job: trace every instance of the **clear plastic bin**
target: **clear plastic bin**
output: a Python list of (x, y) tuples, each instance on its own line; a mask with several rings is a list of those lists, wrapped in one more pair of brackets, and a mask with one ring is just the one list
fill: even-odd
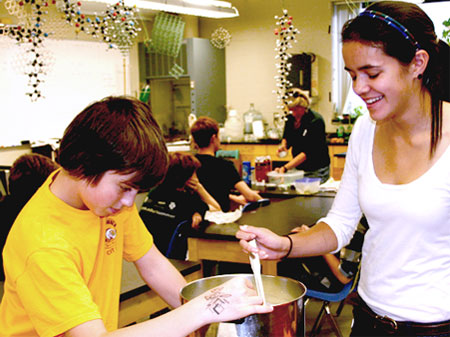
[(267, 173), (267, 178), (268, 176), (269, 183), (274, 184), (280, 185), (285, 184), (293, 185), (294, 184), (296, 180), (303, 178), (304, 174), (304, 171), (300, 170), (291, 170), (284, 173), (279, 173), (275, 171), (270, 171), (272, 172)]
[(299, 179), (295, 181), (295, 188), (298, 193), (303, 194), (313, 194), (319, 192), (320, 186), (320, 178), (304, 177), (306, 178)]

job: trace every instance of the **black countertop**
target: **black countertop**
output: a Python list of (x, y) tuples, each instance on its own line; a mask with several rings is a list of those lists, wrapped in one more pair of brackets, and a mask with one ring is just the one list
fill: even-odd
[(315, 224), (317, 220), (326, 215), (331, 207), (334, 200), (334, 197), (313, 195), (309, 196), (299, 196), (286, 199), (282, 201), (273, 202), (266, 206), (262, 207), (250, 212), (244, 212), (241, 218), (234, 223), (222, 224), (209, 223), (203, 231), (196, 231), (191, 236), (202, 237), (212, 239), (219, 239), (236, 241), (235, 234), (240, 226), (245, 224), (254, 226), (265, 227), (280, 235), (288, 234), (293, 228), (305, 224), (310, 226)]
[[(225, 145), (227, 144), (246, 145), (244, 144), (253, 145), (276, 145), (280, 144), (281, 140), (282, 139), (271, 139), (267, 138), (269, 139), (261, 139), (257, 141), (231, 141), (229, 142), (225, 141), (221, 141), (221, 143)], [(348, 141), (344, 141), (343, 143), (336, 143), (330, 140), (333, 138), (338, 138), (335, 133), (327, 133), (327, 141), (328, 145), (348, 145)]]

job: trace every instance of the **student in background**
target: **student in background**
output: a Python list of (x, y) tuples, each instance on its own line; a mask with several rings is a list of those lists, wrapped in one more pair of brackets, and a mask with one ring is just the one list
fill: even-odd
[[(49, 174), (60, 166), (50, 158), (40, 154), (34, 153), (29, 154), (25, 154), (17, 158), (10, 169), (10, 174), (8, 180), (9, 194), (0, 201), (0, 252), (2, 251), (8, 234), (13, 223), (20, 211), (23, 207), (47, 178)], [(0, 281), (4, 281), (3, 260), (0, 255), (2, 266), (0, 273)]]
[[(186, 153), (175, 152), (169, 154), (169, 167), (163, 182), (148, 194), (141, 208), (139, 213), (142, 219), (152, 234), (156, 245), (162, 253), (166, 252), (175, 229), (182, 221), (189, 221), (191, 227), (197, 230), (207, 210), (214, 211), (220, 211), (220, 207), (199, 181), (197, 177), (196, 172), (201, 165), (196, 157)], [(172, 258), (184, 259), (186, 255), (187, 242), (177, 240), (177, 246), (169, 257)]]
[(342, 51), (346, 69), (351, 76), (354, 91), (366, 102), (369, 113), (358, 118), (350, 137), (343, 177), (331, 211), (308, 231), (292, 235), (288, 238), (278, 236), (264, 228), (243, 228), (237, 234), (244, 249), (256, 253), (258, 249), (252, 249), (246, 241), (256, 238), (261, 258), (277, 259), (288, 254), (292, 257), (313, 256), (341, 249), (349, 242), (363, 212), (370, 227), (365, 237), (358, 291), (358, 302), (353, 311), (354, 317), (351, 336), (450, 336), (449, 286), (450, 282), (450, 134), (450, 46), (436, 36), (433, 22), (418, 5), (397, 1), (374, 2), (356, 17), (345, 24), (342, 31)]
[(289, 91), (290, 101), (287, 107), (290, 113), (288, 113), (281, 143), (278, 149), (279, 154), (287, 151), (292, 147), (292, 159), (282, 167), (274, 169), (278, 172), (284, 173), (288, 170), (296, 168), (305, 171), (305, 176), (321, 178), (321, 183), (325, 182), (329, 179), (330, 165), (330, 161), (328, 147), (326, 140), (325, 123), (322, 116), (318, 113), (310, 109), (310, 101), (308, 93), (298, 88), (294, 88)]
[[(223, 158), (216, 158), (215, 153), (220, 148), (219, 129), (219, 125), (214, 119), (207, 117), (200, 117), (192, 126), (190, 131), (194, 141), (195, 145), (198, 150), (196, 156), (201, 163), (201, 167), (198, 169), (197, 174), (199, 180), (206, 189), (214, 198), (220, 204), (222, 211), (227, 212), (230, 210), (230, 200), (242, 205), (262, 199), (262, 197), (255, 191), (249, 188), (248, 186), (241, 178), (233, 163)], [(241, 194), (237, 196), (230, 193), (234, 188)]]
[[(60, 144), (58, 159), (61, 168), (52, 173), (17, 217), (4, 248), (5, 281), (4, 294), (0, 307), (0, 332), (7, 336), (56, 336), (85, 337), (128, 336), (185, 336), (202, 326), (213, 322), (233, 320), (257, 312), (269, 312), (272, 308), (262, 305), (262, 299), (240, 279), (235, 279), (196, 298), (181, 306), (180, 291), (186, 282), (182, 276), (154, 245), (151, 235), (140, 218), (134, 201), (138, 192), (148, 190), (163, 180), (168, 164), (168, 155), (164, 139), (148, 105), (134, 98), (109, 97), (90, 105), (74, 118), (66, 130)], [(141, 276), (150, 287), (175, 309), (166, 314), (145, 322), (117, 330), (122, 265), (123, 259), (134, 262)], [(211, 310), (217, 304), (221, 310)]]

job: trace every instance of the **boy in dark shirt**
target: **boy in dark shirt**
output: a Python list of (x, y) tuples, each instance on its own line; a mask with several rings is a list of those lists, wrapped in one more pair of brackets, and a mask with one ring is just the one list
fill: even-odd
[[(214, 119), (207, 117), (201, 117), (191, 126), (191, 134), (198, 150), (196, 157), (198, 158), (202, 165), (197, 172), (199, 180), (206, 189), (214, 198), (220, 204), (222, 211), (227, 212), (230, 210), (230, 200), (242, 205), (262, 199), (262, 198), (257, 192), (252, 190), (248, 186), (241, 178), (233, 163), (225, 159), (215, 157), (215, 152), (220, 149), (219, 129), (219, 125)], [(241, 193), (238, 197), (229, 193), (234, 189)]]

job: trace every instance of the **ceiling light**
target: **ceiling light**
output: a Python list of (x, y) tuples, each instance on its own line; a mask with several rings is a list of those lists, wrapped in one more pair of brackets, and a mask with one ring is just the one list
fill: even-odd
[[(128, 6), (135, 6), (139, 9), (145, 11), (161, 11), (196, 16), (212, 18), (230, 18), (239, 16), (238, 10), (227, 1), (209, 0), (125, 0), (124, 3)], [(90, 1), (86, 0), (85, 4), (91, 2), (111, 4), (116, 3), (118, 0), (94, 0)]]
[(226, 1), (212, 0), (183, 0), (184, 2), (189, 3), (196, 5), (211, 6), (221, 7), (228, 8), (232, 8), (232, 7), (231, 3)]

